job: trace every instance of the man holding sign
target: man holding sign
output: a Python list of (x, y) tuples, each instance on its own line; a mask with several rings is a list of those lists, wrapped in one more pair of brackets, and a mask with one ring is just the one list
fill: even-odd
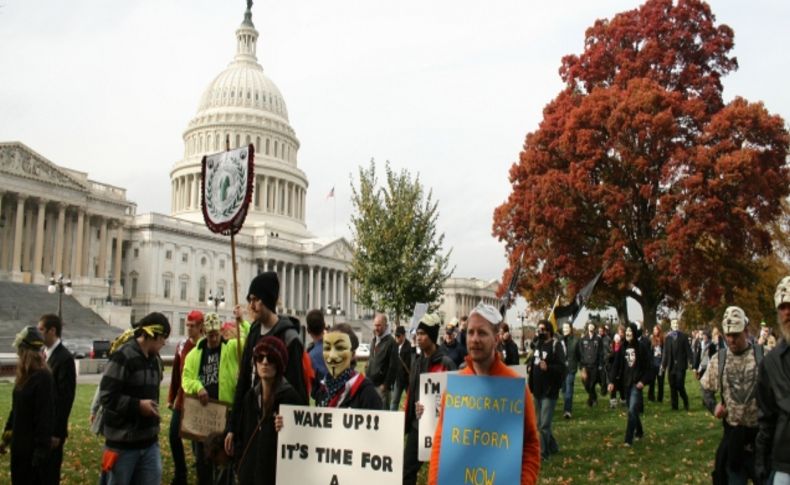
[[(467, 376), (484, 376), (517, 378), (523, 387), (523, 382), (518, 374), (504, 364), (496, 351), (497, 326), (503, 319), (496, 308), (480, 303), (469, 316), (467, 331), (467, 345), (469, 354), (466, 359), (467, 367), (459, 372), (459, 380)], [(535, 413), (530, 392), (524, 386), (522, 402), (497, 394), (495, 399), (471, 399), (466, 396), (451, 396), (450, 408), (454, 410), (462, 406), (497, 413), (505, 419), (519, 413), (523, 414), (523, 424), (520, 479), (522, 485), (536, 483), (540, 466), (540, 446), (537, 432)], [(443, 425), (448, 406), (448, 393), (443, 396), (439, 421), (434, 438), (429, 470), (428, 484), (433, 485), (451, 485), (459, 482), (449, 477), (446, 467), (442, 467)], [(499, 433), (477, 429), (463, 429), (453, 428), (447, 442), (464, 445), (481, 445), (498, 449), (507, 449), (510, 445), (510, 438)], [(475, 476), (485, 473), (492, 482), (494, 477), (488, 474), (490, 470), (478, 470), (470, 471)], [(513, 387), (501, 382), (495, 386), (506, 388)], [(448, 380), (448, 389), (453, 390), (453, 384)], [(466, 448), (474, 454), (475, 446)], [(452, 452), (457, 453), (457, 447), (453, 446)], [(498, 424), (492, 423), (492, 429)], [(482, 383), (475, 382), (475, 387)]]

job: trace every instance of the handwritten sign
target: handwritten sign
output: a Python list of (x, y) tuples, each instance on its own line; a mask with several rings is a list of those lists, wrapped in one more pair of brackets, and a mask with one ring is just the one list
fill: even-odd
[(185, 438), (199, 441), (204, 439), (210, 434), (214, 432), (224, 432), (226, 424), (227, 411), (229, 406), (228, 403), (210, 399), (207, 405), (203, 406), (197, 398), (189, 395), (184, 395), (184, 410), (182, 418), (180, 432), (181, 436)]
[(520, 483), (522, 446), (523, 446), (524, 394), (525, 380), (520, 378), (448, 375), (442, 431), (438, 481), (439, 485), (478, 484), (509, 484)]
[[(440, 410), (442, 394), (446, 388), (447, 376), (458, 373), (458, 371), (450, 371), (448, 372), (426, 373), (420, 375), (419, 387), (420, 395), (418, 400), (424, 407), (424, 412), (418, 422), (418, 459), (421, 461), (429, 461), (431, 453), (432, 442), (437, 424)], [(526, 365), (513, 365), (509, 367), (519, 373), (522, 377), (526, 378), (527, 374)]]
[(340, 408), (321, 408), (301, 406), (281, 405), (280, 410), (284, 425), (278, 436), (277, 484), (286, 485), (297, 483), (308, 485), (353, 485), (363, 483), (374, 483), (378, 485), (402, 485), (404, 412), (376, 411)]

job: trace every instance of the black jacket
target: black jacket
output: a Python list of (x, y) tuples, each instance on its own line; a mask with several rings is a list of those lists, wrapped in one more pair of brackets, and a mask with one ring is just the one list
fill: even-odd
[(53, 428), (53, 436), (60, 438), (62, 443), (68, 435), (68, 422), (75, 395), (76, 383), (76, 377), (75, 362), (73, 357), (69, 351), (60, 343), (52, 352), (47, 361), (53, 376), (55, 396), (54, 395), (55, 409)]
[(445, 340), (439, 347), (442, 349), (446, 356), (453, 360), (456, 366), (457, 367), (461, 365), (467, 355), (467, 351), (465, 346), (461, 344), (460, 340), (457, 337), (452, 344), (448, 344)]
[[(285, 343), (289, 358), (285, 371), (285, 378), (301, 397), (302, 401), (296, 404), (308, 405), (308, 397), (304, 374), (303, 360), (304, 347), (293, 321), (287, 317), (281, 315), (275, 325), (266, 335), (278, 337)], [(237, 414), (237, 409), (246, 394), (253, 386), (257, 379), (253, 374), (255, 369), (252, 363), (253, 350), (261, 335), (261, 323), (256, 321), (251, 327), (243, 349), (242, 358), (239, 364), (239, 376), (234, 397), (234, 405), (228, 425), (229, 429), (238, 429)]]
[(576, 373), (578, 369), (579, 363), (577, 359), (577, 355), (576, 350), (578, 346), (579, 339), (572, 333), (570, 335), (562, 337), (565, 345), (566, 356), (566, 360), (567, 372), (572, 373)]
[(376, 339), (375, 345), (371, 346), (369, 359), (367, 363), (365, 373), (375, 386), (379, 386), (383, 384), (388, 388), (394, 383), (398, 366), (398, 345), (394, 338), (391, 334), (387, 334), (382, 337)]
[(630, 346), (625, 341), (614, 354), (611, 378), (610, 382), (625, 390), (641, 381), (645, 387), (653, 381), (655, 372), (652, 363), (652, 356), (649, 342), (644, 340), (639, 339), (634, 346)]
[(25, 384), (21, 389), (14, 388), (10, 414), (5, 426), (5, 431), (12, 430), (11, 449), (11, 474), (13, 483), (41, 483), (44, 476), (43, 470), (48, 458), (53, 427), (53, 382), (51, 373), (46, 370), (40, 370), (32, 373)]
[(504, 357), (503, 362), (507, 365), (519, 365), (519, 352), (517, 344), (512, 339), (503, 340), (503, 345)]
[[(240, 427), (234, 430), (234, 438), (238, 438), (235, 447), (239, 462), (238, 475), (238, 483), (242, 485), (253, 484), (274, 485), (276, 478), (277, 448), (277, 433), (274, 426), (274, 416), (279, 413), (280, 404), (302, 404), (302, 398), (299, 394), (287, 381), (283, 380), (275, 393), (272, 413), (261, 420), (261, 410), (259, 404), (259, 398), (261, 393), (260, 382), (249, 390), (240, 402), (238, 423)], [(255, 432), (260, 423), (260, 429)]]
[(666, 370), (668, 374), (685, 372), (690, 364), (692, 359), (692, 352), (688, 336), (682, 332), (679, 331), (675, 332), (670, 332), (665, 339), (664, 343), (662, 363), (662, 368)]
[(783, 338), (772, 351), (766, 353), (759, 367), (759, 372), (757, 394), (759, 408), (758, 423), (759, 429), (756, 440), (755, 466), (756, 474), (766, 479), (771, 470), (777, 470), (790, 474), (790, 404), (790, 348)]
[[(529, 388), (535, 398), (540, 399), (546, 398), (551, 399), (557, 399), (559, 395), (559, 391), (562, 385), (563, 378), (566, 371), (566, 357), (564, 348), (561, 341), (554, 337), (551, 341), (545, 342), (537, 341), (533, 358), (528, 362)], [(547, 368), (544, 372), (539, 365), (540, 361), (546, 361)]]
[(597, 369), (601, 368), (603, 355), (601, 339), (596, 335), (590, 336), (585, 334), (579, 341), (575, 351), (576, 355), (576, 360), (580, 367), (592, 368)]
[(364, 409), (375, 410), (384, 410), (384, 404), (374, 385), (367, 377), (362, 376), (363, 381), (355, 391), (346, 395), (342, 402), (339, 403), (338, 408)]
[(397, 382), (399, 383), (402, 389), (406, 389), (408, 385), (409, 376), (413, 355), (411, 343), (405, 338), (404, 342), (399, 350), (398, 357), (398, 363), (396, 377)]

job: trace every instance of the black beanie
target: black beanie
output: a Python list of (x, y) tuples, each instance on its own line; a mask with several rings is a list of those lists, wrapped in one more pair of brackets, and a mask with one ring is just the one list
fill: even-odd
[(254, 296), (261, 300), (264, 305), (273, 313), (277, 313), (276, 306), (279, 293), (279, 280), (276, 272), (264, 272), (255, 277), (250, 284), (248, 295)]
[(423, 330), (435, 345), (438, 341), (439, 329), (441, 321), (437, 315), (430, 313), (423, 316), (419, 323), (417, 327), (418, 330)]

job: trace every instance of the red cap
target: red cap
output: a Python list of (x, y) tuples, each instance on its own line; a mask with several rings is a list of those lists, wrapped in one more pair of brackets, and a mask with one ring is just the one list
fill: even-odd
[(187, 320), (192, 321), (196, 321), (203, 322), (204, 318), (204, 314), (201, 311), (197, 310), (192, 310), (187, 316)]

